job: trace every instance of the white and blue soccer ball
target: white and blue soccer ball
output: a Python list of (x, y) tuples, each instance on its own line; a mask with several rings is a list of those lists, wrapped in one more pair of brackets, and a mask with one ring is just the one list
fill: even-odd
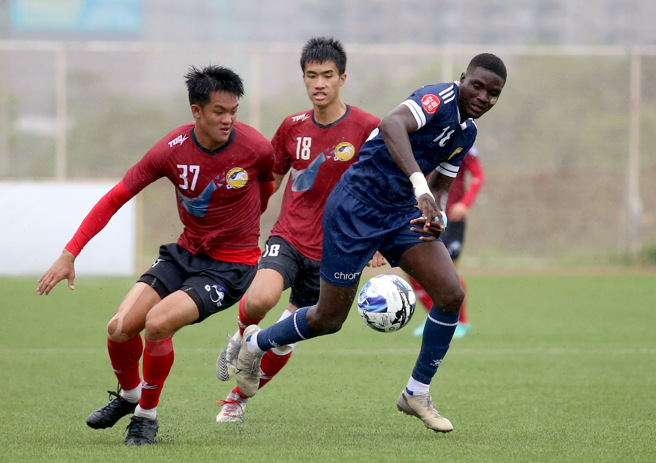
[(416, 295), (408, 282), (399, 276), (391, 274), (379, 274), (365, 283), (359, 294), (357, 304), (359, 314), (368, 326), (377, 331), (384, 332), (394, 332), (399, 330), (409, 322), (414, 312), (416, 303)]

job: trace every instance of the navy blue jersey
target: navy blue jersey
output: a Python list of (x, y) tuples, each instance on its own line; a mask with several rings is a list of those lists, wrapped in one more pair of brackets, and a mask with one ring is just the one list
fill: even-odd
[[(455, 177), (463, 158), (473, 145), (477, 134), (477, 128), (472, 118), (461, 122), (457, 102), (459, 87), (459, 82), (433, 84), (422, 87), (413, 93), (403, 102), (412, 112), (418, 124), (418, 131), (408, 133), (414, 156), (423, 174), (428, 175), (434, 170), (450, 177)], [(357, 161), (346, 171), (341, 180), (344, 186), (350, 193), (363, 200), (374, 202), (380, 210), (397, 210), (416, 206), (416, 201), (411, 183), (390, 154), (380, 133), (377, 128), (362, 147)]]

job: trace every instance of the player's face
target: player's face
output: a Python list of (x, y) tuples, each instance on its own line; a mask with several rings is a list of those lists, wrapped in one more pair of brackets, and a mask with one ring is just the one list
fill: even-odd
[(502, 78), (493, 72), (481, 67), (477, 67), (461, 75), (458, 107), (462, 118), (478, 118), (491, 109), (498, 100), (505, 83)]
[(339, 89), (343, 84), (346, 78), (346, 74), (339, 75), (336, 65), (333, 61), (326, 61), (321, 63), (313, 62), (306, 63), (303, 78), (310, 100), (315, 107), (320, 108), (325, 108), (336, 102), (339, 102)]
[(231, 93), (222, 91), (215, 91), (210, 96), (210, 101), (202, 107), (195, 104), (191, 106), (196, 122), (195, 133), (199, 143), (205, 148), (211, 150), (217, 149), (228, 142), (235, 121), (237, 117), (237, 111), (239, 104), (237, 96)]

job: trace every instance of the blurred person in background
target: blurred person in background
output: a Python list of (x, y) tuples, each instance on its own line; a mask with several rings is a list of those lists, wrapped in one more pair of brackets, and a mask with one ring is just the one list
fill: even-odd
[[(430, 385), (447, 352), (457, 324), (464, 291), (448, 252), (439, 238), (447, 224), (445, 210), (450, 187), (466, 154), (473, 146), (478, 133), (474, 120), (485, 114), (497, 103), (506, 82), (506, 69), (502, 60), (493, 54), (484, 53), (474, 56), (458, 81), (426, 85), (418, 89), (383, 118), (378, 127), (361, 148), (356, 162), (344, 173), (327, 200), (323, 221), (323, 240), (320, 273), (321, 278), (319, 299), (316, 305), (299, 308), (290, 316), (265, 329), (253, 324), (244, 330), (235, 373), (240, 390), (251, 397), (257, 392), (260, 380), (260, 361), (266, 352), (276, 347), (338, 332), (347, 318), (358, 290), (362, 271), (378, 250), (392, 266), (397, 266), (418, 281), (433, 301), (422, 339), (420, 351), (411, 374), (396, 403), (397, 411), (419, 418), (429, 429), (440, 432), (453, 431), (451, 422), (439, 414), (430, 396)], [(339, 338), (334, 338), (334, 345), (339, 346)]]
[[(111, 427), (124, 416), (132, 414), (125, 440), (126, 445), (154, 444), (159, 425), (157, 410), (161, 392), (174, 360), (173, 335), (184, 326), (198, 323), (238, 302), (255, 276), (257, 262), (261, 254), (259, 246), (260, 217), (273, 190), (273, 173), (274, 154), (271, 143), (255, 129), (236, 120), (240, 97), (244, 96), (242, 79), (230, 69), (212, 65), (201, 69), (192, 66), (185, 77), (193, 121), (176, 128), (154, 145), (91, 210), (54, 264), (38, 281), (37, 293), (47, 295), (62, 279), (67, 279), (69, 288), (74, 289), (75, 259), (89, 241), (100, 232), (118, 210), (145, 187), (165, 176), (175, 187), (179, 217), (185, 227), (177, 242), (160, 246), (158, 259), (139, 279), (123, 300), (108, 325), (107, 346), (111, 365), (119, 383), (119, 389), (108, 404), (91, 413), (86, 422), (89, 427), (99, 429)], [(140, 365), (142, 357), (143, 381), (140, 375)], [(145, 346), (141, 336), (144, 330)]]
[[(303, 80), (313, 109), (288, 116), (279, 127), (272, 140), (276, 157), (274, 168), (274, 192), (278, 190), (286, 174), (291, 171), (283, 195), (280, 214), (267, 241), (255, 278), (248, 291), (240, 300), (237, 331), (229, 340), (217, 359), (217, 377), (225, 382), (234, 375), (243, 332), (247, 326), (258, 324), (278, 302), (284, 290), (291, 288), (288, 304), (280, 319), (288, 318), (300, 307), (316, 304), (319, 294), (319, 273), (322, 244), (322, 217), (327, 197), (341, 176), (355, 161), (361, 146), (380, 122), (378, 118), (342, 101), (340, 97), (340, 90), (347, 78), (346, 69), (347, 55), (341, 43), (333, 38), (312, 38), (304, 46), (300, 60)], [(264, 386), (286, 365), (296, 345), (292, 344), (276, 346), (262, 357), (259, 387)], [(216, 418), (217, 422), (243, 422), (246, 405), (252, 395), (235, 386), (225, 399), (218, 402), (222, 407)], [(374, 266), (381, 264), (382, 256), (378, 256)]]
[[(467, 216), (485, 180), (483, 168), (480, 162), (478, 150), (473, 146), (463, 160), (457, 175), (452, 183), (447, 202), (446, 211), (448, 226), (441, 238), (450, 255), (453, 262), (456, 267), (463, 248), (465, 237)], [(466, 312), (467, 300), (467, 288), (464, 280), (459, 273), (460, 281), (465, 291), (465, 298), (460, 309), (459, 320), (453, 338), (457, 339), (466, 336), (472, 329)], [(432, 304), (430, 297), (426, 291), (413, 278), (409, 276), (410, 282), (417, 296), (428, 312)], [(414, 337), (421, 337), (423, 333), (427, 317), (412, 333)]]

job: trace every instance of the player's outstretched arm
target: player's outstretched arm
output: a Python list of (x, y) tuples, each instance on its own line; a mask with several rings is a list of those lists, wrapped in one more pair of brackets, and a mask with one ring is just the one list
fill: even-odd
[(64, 249), (59, 257), (45, 274), (38, 279), (37, 293), (40, 295), (48, 295), (51, 290), (63, 279), (67, 279), (69, 289), (74, 290), (75, 269), (74, 266), (75, 256), (69, 251)]
[(127, 190), (122, 179), (106, 194), (101, 198), (87, 215), (69, 243), (65, 247), (60, 256), (51, 267), (38, 281), (37, 291), (39, 295), (47, 295), (62, 279), (68, 279), (68, 287), (73, 291), (75, 274), (74, 263), (76, 257), (90, 240), (105, 227), (111, 218), (134, 194)]

